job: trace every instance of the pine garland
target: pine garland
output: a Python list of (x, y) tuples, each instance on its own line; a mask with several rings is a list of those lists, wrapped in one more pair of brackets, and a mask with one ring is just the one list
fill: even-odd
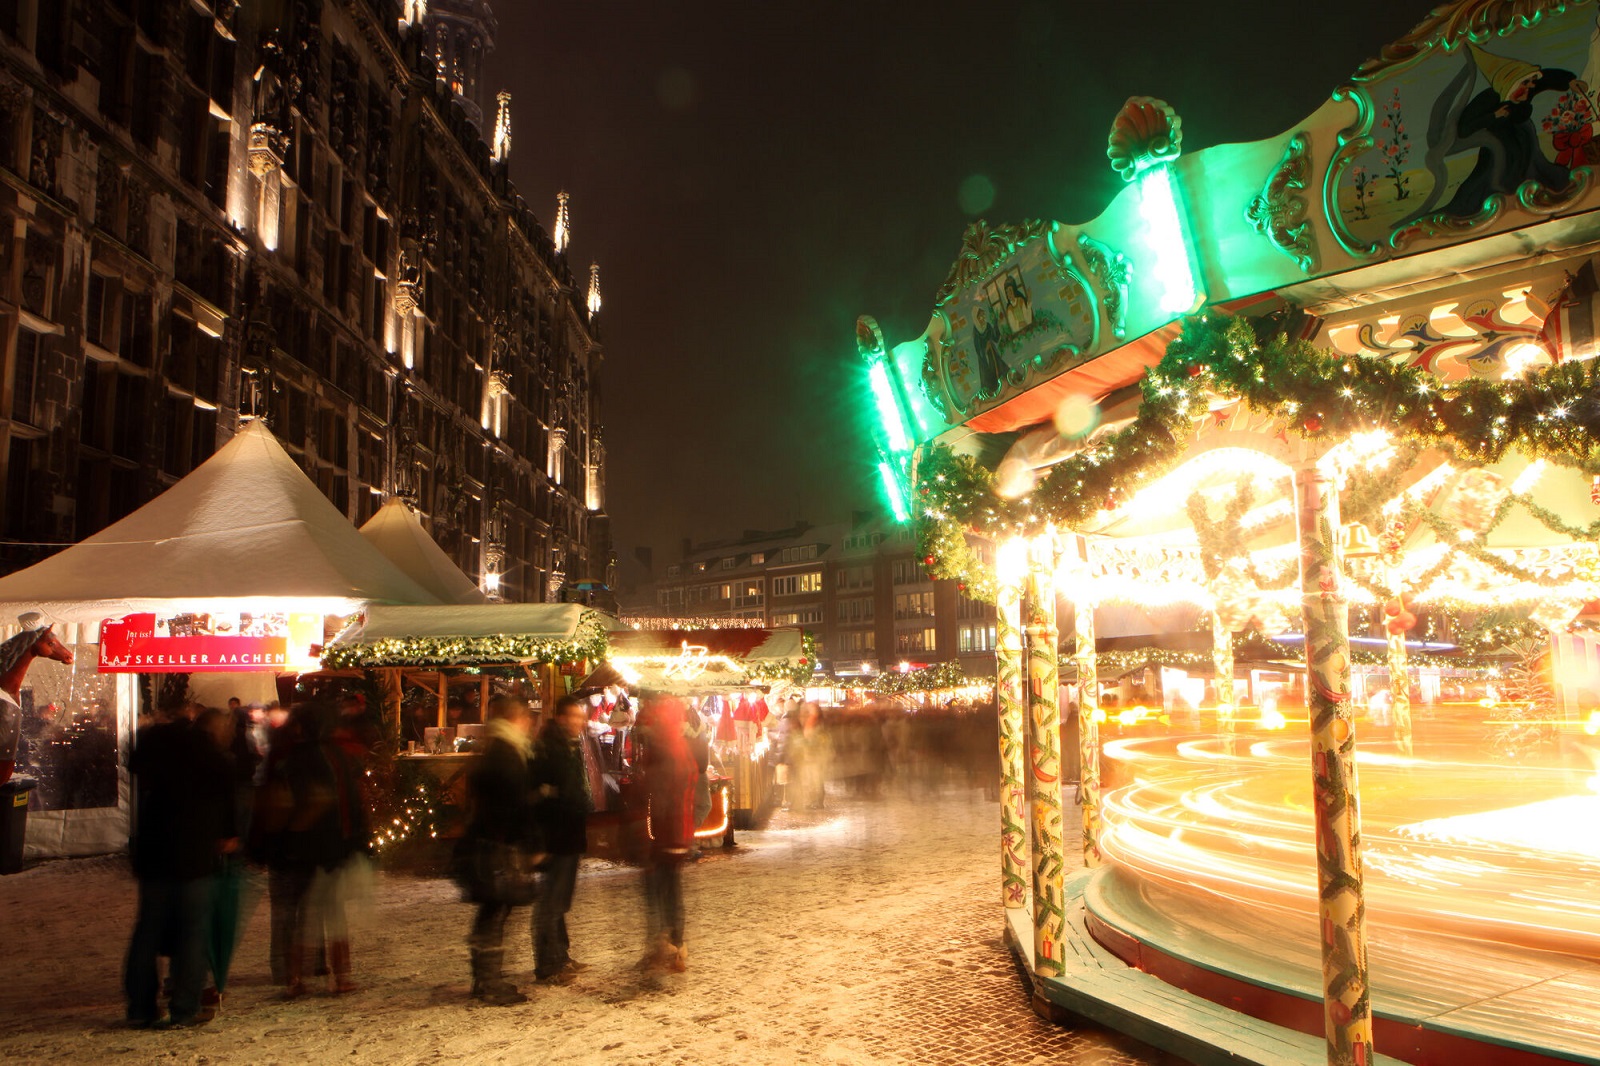
[(514, 663), (549, 663), (562, 664), (587, 660), (595, 663), (604, 658), (607, 648), (606, 631), (597, 612), (584, 610), (572, 639), (534, 637), (518, 634), (496, 634), (476, 637), (388, 638), (371, 642), (332, 645), (323, 652), (322, 663), (326, 669), (374, 668), (404, 666), (427, 667), (450, 666), (489, 666)]
[(1600, 472), (1600, 360), (1571, 361), (1547, 367), (1516, 380), (1443, 382), (1422, 368), (1389, 359), (1332, 355), (1304, 341), (1277, 336), (1263, 343), (1246, 319), (1215, 312), (1190, 317), (1159, 363), (1141, 379), (1142, 404), (1132, 423), (1054, 466), (1027, 496), (1011, 500), (996, 494), (994, 474), (944, 445), (932, 445), (921, 457), (916, 474), (921, 543), (930, 551), (934, 575), (965, 582), (976, 598), (993, 601), (980, 586), (982, 570), (961, 534), (966, 529), (988, 537), (1035, 534), (1049, 524), (1076, 529), (1096, 513), (1116, 507), (1127, 494), (1171, 466), (1181, 455), (1194, 418), (1206, 412), (1206, 393), (1239, 400), (1296, 428), (1305, 438), (1340, 438), (1381, 427), (1391, 433), (1404, 453), (1432, 446), (1463, 465), (1480, 466), (1500, 460), (1510, 447), (1591, 473)]

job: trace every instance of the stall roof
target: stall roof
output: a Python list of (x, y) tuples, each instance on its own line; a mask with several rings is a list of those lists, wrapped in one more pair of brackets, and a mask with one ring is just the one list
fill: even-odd
[[(538, 603), (534, 604), (492, 604), (431, 606), (375, 605), (367, 610), (365, 620), (354, 625), (336, 639), (336, 643), (358, 643), (395, 638), (472, 638), (512, 634), (539, 639), (571, 639), (579, 629), (585, 613), (599, 615), (580, 604)], [(603, 621), (621, 625), (601, 616)]]
[(417, 514), (400, 498), (388, 500), (360, 529), (360, 533), (400, 570), (445, 604), (482, 604), (488, 602), (481, 590), (440, 547), (423, 526)]
[(483, 604), (424, 606), (376, 605), (334, 639), (323, 658), (326, 667), (375, 667), (471, 665), (504, 665), (528, 662), (562, 662), (600, 658), (606, 649), (607, 631), (622, 625), (613, 618), (578, 604)]
[(93, 622), (138, 610), (276, 607), (291, 599), (318, 613), (347, 613), (365, 603), (434, 603), (438, 600), (376, 550), (302, 472), (263, 423), (253, 420), (198, 468), (138, 510), (82, 542), (0, 580), (0, 612), (38, 610), (57, 622)]
[(633, 685), (644, 690), (685, 694), (728, 690), (789, 679), (788, 674), (810, 665), (803, 630), (796, 627), (773, 628), (620, 630), (609, 635), (608, 662)]

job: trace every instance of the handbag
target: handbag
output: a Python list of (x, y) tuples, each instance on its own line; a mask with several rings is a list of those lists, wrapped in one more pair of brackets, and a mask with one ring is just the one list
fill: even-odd
[(465, 836), (456, 844), (452, 875), (469, 901), (516, 906), (529, 905), (537, 895), (537, 867), (542, 857), (533, 854), (517, 844)]

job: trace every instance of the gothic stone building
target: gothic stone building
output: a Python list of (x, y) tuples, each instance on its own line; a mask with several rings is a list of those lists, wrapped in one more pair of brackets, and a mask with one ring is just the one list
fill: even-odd
[(547, 231), (508, 181), (510, 100), (486, 101), (481, 72), (495, 24), (486, 0), (480, 0), (323, 0), (0, 0), (0, 476), (5, 489), (0, 568), (15, 569), (120, 519), (204, 460), (246, 415), (262, 415), (326, 496), (359, 524), (389, 495), (406, 495), (462, 569), (518, 601), (554, 600), (581, 582), (605, 582), (609, 559), (599, 407), (598, 271), (570, 269), (565, 195)]

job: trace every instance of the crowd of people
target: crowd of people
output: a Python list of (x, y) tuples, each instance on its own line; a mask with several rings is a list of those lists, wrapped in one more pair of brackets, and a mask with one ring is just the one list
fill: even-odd
[[(380, 739), (372, 717), (358, 696), (339, 704), (307, 702), (291, 709), (206, 708), (188, 701), (167, 707), (139, 729), (129, 763), (136, 799), (131, 848), (140, 901), (124, 973), (128, 1024), (136, 1026), (204, 1024), (219, 1011), (244, 918), (247, 870), (264, 870), (270, 907), (270, 973), (287, 998), (305, 995), (310, 977), (325, 976), (334, 995), (354, 991), (349, 906), (371, 886), (370, 761)], [(588, 816), (608, 808), (607, 763), (596, 742), (593, 704), (574, 696), (562, 697), (545, 717), (514, 695), (496, 695), (483, 707), (453, 709), (453, 719), (482, 718), (483, 730), (468, 779), (466, 827), (452, 854), (452, 875), (474, 908), (467, 938), (473, 1000), (499, 1007), (528, 1000), (504, 974), (505, 927), (516, 908), (530, 905), (536, 981), (564, 985), (588, 967), (573, 956), (567, 925), (588, 840)], [(843, 793), (871, 798), (891, 784), (915, 793), (955, 780), (992, 787), (997, 750), (994, 716), (949, 703), (911, 714), (889, 707), (822, 708), (794, 697), (764, 714), (749, 714), (776, 774), (778, 805), (822, 808), (831, 782)], [(687, 967), (682, 867), (699, 855), (694, 831), (711, 810), (710, 778), (728, 744), (726, 723), (691, 701), (657, 697), (635, 705), (621, 695), (601, 719), (627, 732), (627, 760), (642, 799), (633, 832), (642, 866), (647, 939), (641, 967), (649, 972), (683, 972)], [(158, 980), (160, 957), (169, 959), (166, 982)]]
[[(136, 797), (129, 845), (140, 899), (123, 972), (127, 1022), (144, 1028), (162, 1021), (161, 992), (169, 999), (165, 1024), (181, 1026), (208, 1022), (220, 1007), (240, 929), (246, 864), (265, 869), (271, 909), (270, 957), (273, 976), (290, 996), (304, 995), (308, 956), (315, 956), (314, 970), (330, 974), (335, 993), (354, 990), (345, 898), (369, 843), (362, 770), (371, 739), (358, 715), (341, 713), (334, 706), (308, 703), (286, 713), (272, 708), (257, 724), (236, 698), (225, 708), (207, 708), (191, 701), (163, 706), (138, 731), (128, 764)], [(166, 982), (158, 981), (158, 958), (169, 959)]]
[[(138, 1027), (203, 1025), (219, 1012), (243, 918), (245, 871), (264, 869), (270, 908), (270, 973), (288, 999), (306, 994), (310, 976), (326, 975), (333, 995), (354, 991), (348, 904), (370, 881), (368, 762), (378, 737), (361, 700), (348, 699), (342, 708), (321, 701), (253, 713), (232, 699), (227, 709), (184, 702), (163, 708), (139, 729), (128, 766), (134, 782), (135, 806), (130, 845), (139, 901), (123, 972), (127, 1023)], [(468, 936), (473, 999), (501, 1007), (527, 1001), (503, 971), (505, 926), (514, 908), (531, 904), (536, 981), (564, 985), (588, 967), (572, 957), (567, 925), (591, 813), (606, 806), (605, 784), (584, 701), (565, 696), (543, 722), (524, 699), (500, 694), (484, 707), (485, 729), (468, 782), (468, 824), (454, 854), (453, 875), (475, 908)], [(681, 867), (691, 856), (694, 828), (707, 809), (708, 725), (681, 702), (660, 699), (633, 716), (633, 763), (649, 798), (644, 882), (648, 937), (643, 969), (681, 973), (687, 965)], [(165, 982), (158, 976), (162, 957), (168, 960)]]

